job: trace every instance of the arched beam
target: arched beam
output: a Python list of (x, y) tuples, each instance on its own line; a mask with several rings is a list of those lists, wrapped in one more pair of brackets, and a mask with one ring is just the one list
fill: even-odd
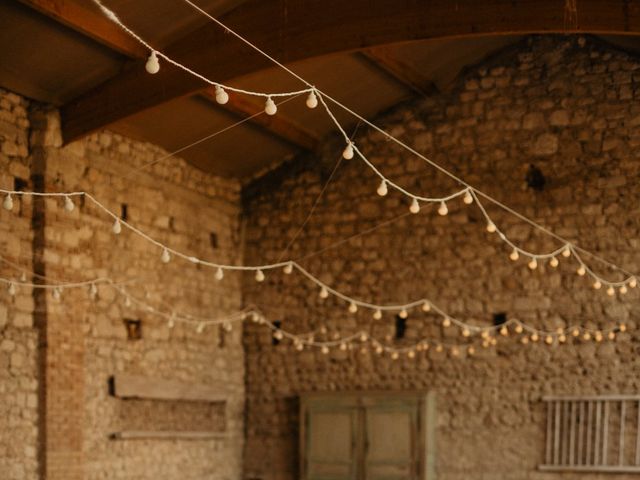
[[(254, 0), (246, 3), (222, 18), (223, 22), (279, 60), (286, 63), (332, 53), (356, 50), (394, 43), (437, 38), (485, 35), (572, 32), (585, 32), (605, 34), (640, 34), (640, 2), (632, 0), (579, 0), (577, 25), (567, 25), (564, 0), (303, 0)], [(173, 99), (196, 93), (206, 87), (201, 81), (165, 63), (157, 75), (146, 74), (143, 60), (125, 72), (65, 105), (61, 111), (64, 139), (70, 141), (129, 116)], [(269, 67), (269, 62), (214, 24), (210, 22), (163, 50), (166, 54), (204, 75), (221, 82)]]

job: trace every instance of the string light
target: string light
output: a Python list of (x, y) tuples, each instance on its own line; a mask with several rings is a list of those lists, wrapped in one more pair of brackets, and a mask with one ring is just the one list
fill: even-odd
[(121, 233), (122, 228), (121, 225), (120, 220), (116, 218), (112, 227), (112, 229), (113, 233), (117, 235)]
[(517, 261), (519, 258), (519, 254), (517, 249), (515, 247), (509, 256), (510, 260), (515, 261)]
[(377, 194), (382, 197), (386, 196), (388, 192), (388, 189), (386, 180), (382, 180), (378, 188), (377, 189)]
[(324, 344), (321, 348), (322, 353), (325, 354), (325, 355), (329, 353), (329, 348), (325, 345)]
[(64, 199), (64, 207), (67, 212), (71, 212), (75, 209), (75, 205), (71, 198), (69, 196), (65, 196)]
[(611, 285), (609, 288), (608, 286), (607, 292), (606, 292), (608, 296), (612, 296), (611, 297), (615, 295), (615, 290)]
[(342, 155), (344, 159), (349, 160), (353, 158), (354, 156), (354, 150), (352, 142), (349, 141), (346, 146), (344, 150)]
[(14, 283), (12, 282), (10, 283), (9, 284), (7, 290), (9, 295), (11, 296), (15, 296), (16, 292), (16, 287)]
[(495, 233), (497, 229), (495, 224), (493, 222), (489, 222), (486, 227), (487, 232), (491, 233)]
[(293, 271), (293, 265), (292, 263), (288, 263), (284, 266), (283, 271), (286, 275), (290, 275)]
[(406, 309), (402, 309), (398, 314), (401, 319), (407, 319), (408, 317), (408, 313)]
[(431, 304), (427, 301), (426, 301), (422, 303), (422, 307), (421, 308), (423, 312), (429, 312), (431, 309)]
[(265, 279), (265, 275), (261, 269), (256, 270), (255, 279), (257, 282), (263, 282)]
[(162, 253), (161, 258), (162, 263), (169, 263), (171, 259), (171, 256), (168, 250), (168, 249), (164, 248)]
[(580, 276), (584, 276), (586, 274), (586, 270), (584, 266), (585, 265), (580, 265), (578, 269), (577, 270), (577, 274)]
[(554, 256), (550, 258), (549, 265), (553, 268), (554, 268), (558, 267), (559, 263), (558, 259)]
[(585, 341), (589, 341), (591, 338), (591, 334), (588, 332), (584, 332), (583, 337), (583, 338)]
[(469, 337), (471, 334), (470, 330), (468, 328), (464, 328), (462, 331), (462, 335), (465, 337)]
[(602, 287), (602, 283), (598, 280), (596, 280), (593, 284), (593, 288), (597, 290), (598, 290)]
[(329, 295), (329, 293), (326, 287), (324, 286), (322, 286), (319, 292), (319, 297), (322, 299), (326, 299)]
[(571, 255), (571, 250), (569, 246), (567, 246), (563, 249), (562, 254), (562, 256), (566, 258), (570, 257)]
[(442, 322), (442, 326), (446, 328), (450, 327), (451, 325), (451, 321), (449, 317), (445, 317)]
[(629, 286), (632, 288), (636, 288), (637, 286), (637, 279), (634, 277), (633, 276), (629, 282)]
[(374, 312), (373, 317), (376, 320), (380, 320), (382, 317), (382, 313), (380, 309), (376, 309)]
[(95, 300), (97, 296), (98, 293), (98, 289), (94, 282), (92, 283), (89, 288), (89, 296), (91, 300)]
[(173, 312), (170, 316), (169, 320), (168, 318), (167, 326), (169, 329), (173, 329), (175, 325), (174, 313), (173, 315)]
[(357, 312), (358, 308), (357, 304), (354, 302), (350, 302), (348, 309), (349, 313), (355, 314)]
[(448, 209), (446, 203), (443, 201), (442, 201), (439, 206), (438, 211), (439, 215), (444, 216), (446, 216), (448, 213)]
[(519, 334), (523, 333), (523, 326), (519, 323), (517, 323), (514, 329), (517, 334)]
[(316, 95), (314, 91), (311, 91), (307, 97), (306, 102), (306, 106), (311, 109), (317, 108), (318, 104), (318, 100)]
[(468, 189), (464, 194), (463, 201), (466, 205), (469, 205), (473, 203), (473, 197)]
[(505, 325), (503, 325), (500, 330), (500, 334), (503, 336), (508, 336), (509, 332), (507, 326)]
[(537, 332), (536, 334), (535, 331), (531, 336), (531, 341), (533, 342), (537, 342), (539, 340), (539, 336)]
[(276, 114), (277, 112), (277, 107), (275, 103), (272, 99), (271, 97), (268, 97), (265, 103), (265, 108), (264, 110), (266, 114), (272, 116)]
[(619, 326), (620, 333), (621, 332), (626, 332), (627, 328), (626, 324), (625, 323), (621, 323)]
[(159, 72), (160, 68), (159, 62), (156, 51), (152, 51), (147, 60), (145, 66), (146, 71), (150, 74), (155, 74)]
[(13, 200), (11, 194), (7, 194), (4, 199), (3, 203), (3, 207), (4, 209), (9, 211), (13, 209)]
[(201, 322), (197, 324), (197, 326), (196, 330), (198, 334), (201, 334), (204, 330), (205, 326), (204, 322)]
[(626, 285), (622, 285), (619, 290), (620, 294), (624, 295), (625, 294), (628, 292), (627, 286)]
[(412, 201), (412, 202), (409, 209), (412, 214), (416, 214), (420, 212), (420, 206), (418, 201), (415, 197)]
[(536, 269), (538, 265), (537, 260), (536, 258), (532, 258), (529, 262), (528, 265), (529, 269), (534, 270)]
[(57, 301), (60, 301), (61, 297), (61, 292), (59, 288), (57, 287), (53, 289), (52, 294), (53, 299)]
[(224, 272), (222, 268), (217, 268), (216, 273), (215, 271), (214, 277), (217, 281), (221, 281), (224, 277)]
[(415, 358), (415, 352), (413, 350), (409, 350), (407, 353), (408, 358), (412, 359)]
[(217, 85), (216, 87), (215, 85), (215, 99), (217, 103), (222, 105), (226, 104), (229, 100), (229, 96), (227, 92), (221, 86)]

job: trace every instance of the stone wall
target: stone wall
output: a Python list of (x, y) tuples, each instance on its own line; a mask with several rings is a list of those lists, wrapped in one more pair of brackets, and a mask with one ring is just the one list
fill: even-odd
[[(438, 397), (436, 469), (440, 480), (480, 479), (601, 478), (590, 474), (566, 475), (537, 472), (537, 465), (543, 461), (545, 420), (542, 398), (545, 394), (597, 394), (640, 393), (638, 336), (634, 329), (639, 312), (638, 290), (613, 298), (593, 289), (587, 279), (576, 275), (576, 261), (562, 258), (557, 270), (545, 264), (531, 272), (524, 259), (509, 261), (510, 250), (494, 235), (488, 234), (476, 205), (465, 206), (460, 199), (449, 203), (449, 215), (440, 217), (433, 206), (423, 206), (419, 215), (405, 215), (410, 202), (392, 190), (384, 199), (375, 194), (379, 181), (360, 160), (342, 161), (302, 234), (283, 258), (294, 258), (329, 285), (357, 298), (384, 304), (427, 297), (451, 315), (488, 326), (498, 312), (551, 330), (574, 323), (604, 329), (625, 321), (632, 329), (614, 342), (597, 343), (571, 339), (568, 345), (520, 344), (515, 338), (499, 338), (497, 348), (478, 348), (475, 358), (430, 350), (396, 360), (357, 348), (325, 355), (311, 348), (297, 353), (286, 341), (274, 347), (268, 332), (256, 325), (247, 326), (244, 339), (247, 364), (247, 428), (245, 477), (255, 479), (294, 479), (297, 471), (298, 394), (311, 391), (392, 390), (422, 389), (434, 391)], [(635, 272), (640, 271), (638, 206), (640, 202), (640, 102), (640, 61), (587, 37), (532, 37), (465, 73), (450, 91), (404, 105), (378, 118), (377, 123), (468, 182), (578, 244)], [(334, 167), (345, 143), (335, 140), (319, 158), (302, 158), (261, 179), (245, 191), (247, 227), (245, 256), (248, 264), (275, 262), (304, 220)], [(244, 286), (245, 303), (254, 303), (292, 332), (307, 332), (328, 325), (326, 338), (367, 328), (380, 341), (394, 334), (394, 315), (375, 321), (368, 310), (349, 315), (346, 303), (331, 298), (321, 302), (315, 288), (302, 277), (273, 272), (262, 285), (248, 279)], [(432, 196), (448, 195), (460, 186), (363, 126), (354, 140), (383, 173), (409, 190)], [(511, 239), (525, 249), (542, 253), (560, 245), (495, 206), (487, 205), (490, 214)], [(421, 338), (467, 345), (457, 328), (443, 328), (437, 315), (410, 311), (405, 343)], [(532, 163), (547, 177), (541, 193), (526, 187), (525, 174)], [(589, 261), (595, 270), (616, 279), (603, 265)], [(373, 231), (367, 231), (388, 220), (393, 221)]]
[[(14, 297), (8, 294), (8, 285), (3, 283), (0, 287), (0, 433), (0, 477), (10, 479), (36, 478), (38, 468), (37, 455), (38, 429), (38, 389), (39, 385), (37, 344), (38, 338), (34, 323), (35, 311), (34, 300), (29, 289), (18, 289)], [(0, 90), (0, 184), (4, 188), (13, 189), (17, 181), (30, 182), (31, 162), (28, 156), (29, 135), (28, 102), (16, 95)], [(31, 225), (32, 217), (31, 205), (25, 204), (11, 212), (0, 208), (0, 276), (18, 280), (23, 272), (6, 262), (15, 263), (27, 273), (32, 272), (32, 255), (33, 237)]]
[[(98, 284), (97, 299), (91, 300), (88, 287), (63, 289), (58, 302), (51, 292), (21, 287), (13, 300), (2, 291), (3, 310), (0, 347), (2, 364), (0, 391), (2, 407), (10, 414), (0, 442), (0, 477), (10, 479), (36, 478), (37, 465), (48, 479), (180, 478), (189, 479), (228, 479), (240, 476), (243, 444), (244, 366), (240, 327), (226, 333), (212, 326), (197, 334), (195, 325), (178, 323), (170, 329), (166, 320), (134, 302), (127, 306), (124, 296), (107, 284)], [(27, 181), (26, 189), (89, 192), (108, 208), (154, 238), (184, 253), (223, 263), (240, 263), (239, 184), (203, 173), (177, 158), (161, 159), (167, 154), (159, 148), (103, 132), (61, 148), (58, 113), (34, 105), (30, 110), (28, 124), (19, 119), (21, 137), (3, 140), (12, 144), (1, 150), (11, 156), (2, 166), (2, 187), (13, 188), (15, 176)], [(229, 274), (222, 283), (213, 281), (213, 271), (174, 258), (168, 265), (160, 261), (161, 251), (125, 229), (118, 236), (112, 232), (113, 220), (86, 198), (74, 197), (75, 209), (70, 213), (63, 208), (63, 199), (15, 198), (13, 212), (1, 211), (3, 225), (9, 228), (2, 236), (3, 256), (54, 282), (73, 282), (108, 276), (130, 295), (160, 310), (210, 318), (237, 311), (241, 306), (240, 278)], [(180, 402), (124, 401), (109, 394), (109, 378), (122, 372), (215, 387), (228, 401), (211, 405)], [(166, 439), (112, 440), (109, 435), (123, 431), (188, 430), (214, 430), (222, 433), (217, 439)], [(128, 339), (124, 319), (141, 320), (142, 339)], [(8, 93), (8, 100), (17, 99), (14, 109), (27, 111), (24, 101)], [(36, 340), (38, 331), (43, 347), (36, 356)], [(40, 431), (36, 426), (37, 409), (41, 411)], [(1, 267), (6, 277), (13, 274), (9, 268)], [(28, 153), (26, 138), (32, 135)]]

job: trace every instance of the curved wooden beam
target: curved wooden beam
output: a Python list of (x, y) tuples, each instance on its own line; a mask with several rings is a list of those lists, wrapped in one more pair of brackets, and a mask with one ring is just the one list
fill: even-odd
[[(633, 0), (579, 0), (577, 24), (566, 26), (565, 2), (560, 0), (406, 0), (308, 0), (295, 2), (290, 0), (255, 0), (246, 3), (222, 18), (223, 22), (279, 60), (286, 63), (332, 53), (356, 50), (394, 43), (437, 38), (488, 35), (571, 32), (585, 32), (605, 34), (640, 34), (640, 4)], [(164, 64), (157, 75), (148, 75), (144, 69), (144, 60), (136, 66), (64, 106), (61, 111), (64, 139), (70, 141), (124, 118), (167, 101), (196, 93), (207, 86), (177, 68)], [(206, 76), (221, 82), (269, 67), (269, 62), (210, 22), (165, 49), (166, 54)]]

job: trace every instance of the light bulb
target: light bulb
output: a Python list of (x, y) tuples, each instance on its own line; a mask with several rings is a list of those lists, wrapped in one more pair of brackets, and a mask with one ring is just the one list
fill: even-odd
[(597, 290), (599, 290), (602, 286), (601, 282), (598, 280), (596, 280), (593, 284), (593, 288)]
[(486, 228), (487, 232), (491, 233), (495, 233), (497, 229), (494, 223), (490, 221), (487, 225)]
[(215, 88), (215, 99), (217, 103), (222, 105), (227, 103), (229, 100), (229, 96), (227, 92), (221, 86), (217, 85)]
[(52, 296), (54, 300), (59, 301), (61, 298), (61, 294), (60, 289), (56, 287), (56, 288), (53, 289)]
[(11, 296), (15, 296), (16, 292), (16, 288), (14, 283), (9, 283), (7, 290), (9, 295)]
[(579, 329), (578, 328), (574, 328), (571, 333), (573, 337), (578, 337), (580, 333)]
[(609, 288), (608, 286), (607, 292), (606, 292), (608, 296), (612, 296), (611, 297), (615, 295), (615, 290), (611, 285)]
[(536, 258), (532, 258), (528, 264), (528, 266), (531, 270), (535, 270), (537, 267), (538, 266)]
[(415, 354), (414, 350), (409, 350), (407, 353), (408, 358), (412, 359), (415, 358)]
[(72, 200), (69, 196), (65, 196), (64, 199), (64, 207), (67, 212), (71, 212), (74, 210), (75, 206), (74, 202)]
[(171, 314), (170, 318), (168, 319), (167, 326), (169, 329), (173, 329), (175, 325), (174, 314)]
[(258, 269), (256, 272), (255, 276), (255, 280), (258, 282), (263, 282), (265, 279), (265, 275), (262, 270)]
[(569, 246), (568, 245), (563, 249), (562, 254), (562, 256), (566, 258), (570, 257), (571, 255), (571, 250)]
[(552, 257), (549, 263), (551, 267), (556, 268), (559, 264), (559, 262), (557, 258), (556, 257)]
[(124, 302), (126, 307), (130, 307), (131, 305), (131, 301), (129, 296), (126, 296), (125, 298), (125, 302)]
[(525, 336), (521, 338), (521, 342), (524, 346), (525, 345), (529, 343), (529, 338)]
[(218, 267), (215, 274), (214, 273), (214, 277), (217, 281), (221, 281), (224, 277), (224, 272), (222, 268)]
[(507, 336), (509, 332), (507, 327), (506, 326), (502, 326), (500, 330), (500, 334), (503, 336)]
[(438, 211), (439, 215), (443, 216), (447, 215), (448, 211), (448, 209), (446, 203), (443, 201), (442, 201), (438, 209)]
[(377, 309), (376, 309), (373, 315), (373, 318), (376, 320), (378, 320), (382, 318), (382, 314), (381, 310)]
[(383, 197), (387, 195), (388, 191), (387, 183), (386, 180), (383, 179), (377, 189), (377, 193), (378, 195)]
[(463, 202), (468, 205), (470, 205), (472, 202), (473, 204), (473, 197), (471, 194), (469, 190), (467, 190), (463, 198)]
[(619, 327), (620, 332), (624, 332), (628, 329), (627, 328), (626, 324), (622, 323), (619, 326)]
[(344, 159), (349, 160), (353, 158), (354, 156), (354, 151), (352, 142), (348, 142), (344, 150), (342, 155)]
[(368, 334), (366, 332), (362, 332), (360, 336), (360, 341), (362, 342), (366, 342), (368, 339)]
[(637, 286), (637, 280), (634, 276), (629, 282), (629, 287), (634, 288), (638, 287)]
[(519, 258), (519, 254), (517, 249), (515, 247), (509, 256), (509, 258), (513, 261), (517, 261)]
[(155, 51), (152, 51), (147, 60), (145, 66), (146, 71), (150, 74), (155, 74), (159, 71), (160, 67), (159, 62), (157, 55)]
[(523, 327), (520, 323), (516, 324), (515, 329), (514, 329), (517, 334), (521, 334), (523, 331)]
[(450, 318), (446, 317), (445, 317), (442, 322), (442, 326), (446, 328), (447, 328), (451, 325), (451, 321)]
[(271, 116), (276, 114), (277, 110), (277, 107), (273, 100), (269, 97), (268, 97), (265, 103), (265, 108), (264, 110), (266, 114)]
[(382, 354), (384, 350), (382, 346), (378, 345), (375, 350), (376, 354), (380, 355), (381, 354)]
[(228, 321), (223, 324), (223, 328), (226, 332), (230, 332), (232, 329), (232, 324)]
[(561, 343), (565, 343), (566, 341), (566, 335), (563, 333), (558, 336), (558, 341)]
[(401, 319), (406, 319), (408, 317), (408, 313), (406, 309), (402, 309), (398, 314)]
[(319, 297), (322, 299), (326, 299), (329, 295), (329, 293), (326, 287), (322, 286), (319, 292)]
[(425, 301), (422, 305), (422, 311), (425, 312), (429, 312), (431, 310), (431, 306), (429, 302), (427, 301)]
[(273, 338), (277, 340), (282, 340), (284, 337), (283, 332), (280, 330), (275, 330), (273, 334)]
[(27, 282), (27, 277), (26, 272), (22, 272), (20, 276), (20, 282), (25, 283)]
[(590, 340), (591, 338), (591, 334), (589, 332), (585, 332), (583, 335), (583, 339), (586, 341)]
[(113, 233), (117, 235), (121, 233), (122, 228), (121, 225), (120, 220), (116, 218), (112, 227), (112, 229)]
[(459, 349), (456, 347), (452, 347), (451, 350), (451, 355), (455, 357), (457, 357), (459, 354)]
[(608, 339), (610, 340), (614, 340), (615, 338), (615, 332), (611, 331), (608, 334)]
[(473, 356), (475, 353), (475, 348), (473, 346), (469, 346), (467, 350), (467, 353), (471, 356)]
[(294, 345), (296, 350), (298, 351), (302, 351), (304, 348), (304, 344), (300, 341), (296, 341)]
[(283, 269), (283, 272), (287, 275), (291, 274), (293, 270), (293, 264), (291, 263), (289, 263), (285, 265)]
[(533, 342), (537, 342), (539, 340), (539, 336), (538, 334), (534, 332), (531, 336), (531, 341)]
[(162, 263), (166, 263), (165, 264), (169, 262), (171, 258), (171, 256), (168, 250), (168, 249), (164, 248), (162, 253), (161, 255), (161, 259)]
[(312, 109), (316, 108), (318, 104), (318, 100), (316, 95), (314, 91), (311, 91), (307, 97), (306, 102), (306, 106), (311, 109)]
[(357, 312), (358, 308), (356, 304), (357, 303), (351, 302), (348, 308), (348, 311), (353, 314)]
[(197, 325), (196, 332), (199, 334), (203, 332), (205, 327), (205, 326), (203, 322), (199, 322)]
[(596, 342), (601, 342), (603, 340), (603, 336), (601, 332), (599, 331), (598, 330), (595, 334), (594, 339), (595, 337)]
[(468, 328), (464, 328), (462, 331), (462, 335), (465, 337), (469, 337), (471, 334), (470, 330)]
[(394, 351), (391, 356), (391, 357), (393, 360), (397, 360), (399, 357), (399, 355), (397, 351)]
[(586, 270), (584, 266), (585, 265), (580, 265), (580, 266), (577, 270), (577, 274), (580, 276), (584, 276), (586, 274)]
[(551, 335), (547, 335), (545, 339), (545, 342), (549, 345), (551, 345), (553, 342), (553, 337)]
[(329, 353), (329, 348), (325, 345), (324, 344), (321, 348), (321, 352), (326, 355), (327, 354)]
[(489, 338), (489, 331), (487, 330), (483, 330), (481, 333), (481, 338), (485, 339)]
[(90, 286), (89, 291), (89, 295), (92, 300), (93, 300), (97, 297), (98, 291), (97, 287), (96, 285), (92, 283)]
[(13, 209), (13, 200), (11, 196), (11, 194), (7, 194), (4, 199), (3, 204), (4, 209), (9, 210), (9, 211)]
[(619, 290), (620, 294), (624, 294), (623, 295), (627, 293), (628, 289), (627, 289), (626, 285), (622, 285)]
[(341, 342), (339, 348), (342, 351), (346, 351), (347, 349), (347, 344), (345, 342)]

